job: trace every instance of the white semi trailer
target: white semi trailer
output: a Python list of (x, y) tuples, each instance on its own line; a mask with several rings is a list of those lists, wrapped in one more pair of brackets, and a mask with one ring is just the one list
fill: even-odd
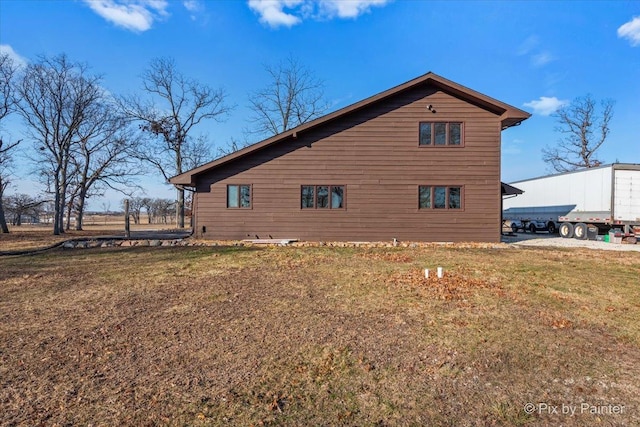
[(588, 230), (597, 228), (601, 234), (614, 229), (628, 237), (640, 234), (640, 164), (627, 164), (617, 163), (592, 168), (546, 176), (510, 183), (523, 191), (524, 194), (503, 200), (503, 219), (510, 221), (514, 231), (521, 228), (533, 232), (545, 230), (551, 232), (559, 231), (562, 237), (568, 238), (587, 239)]

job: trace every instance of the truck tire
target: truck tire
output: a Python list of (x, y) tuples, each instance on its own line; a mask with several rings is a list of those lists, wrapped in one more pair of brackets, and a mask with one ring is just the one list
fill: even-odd
[(518, 227), (516, 223), (514, 222), (512, 222), (511, 225), (512, 232), (515, 233), (518, 231)]
[(535, 234), (537, 232), (537, 228), (536, 228), (535, 224), (531, 223), (529, 226), (529, 231), (533, 234)]
[(573, 224), (568, 222), (565, 222), (561, 224), (559, 229), (559, 233), (562, 238), (572, 238), (574, 235), (574, 228)]
[(587, 225), (583, 223), (579, 223), (574, 226), (574, 238), (579, 240), (583, 240), (587, 239)]
[(547, 229), (549, 233), (550, 234), (554, 234), (558, 231), (554, 222), (550, 221), (547, 225)]

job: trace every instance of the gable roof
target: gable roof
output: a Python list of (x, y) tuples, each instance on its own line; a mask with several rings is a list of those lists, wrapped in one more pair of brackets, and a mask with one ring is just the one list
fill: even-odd
[(502, 124), (502, 129), (518, 125), (524, 120), (530, 117), (529, 113), (485, 95), (446, 79), (432, 72), (429, 72), (421, 76), (365, 99), (301, 125), (261, 141), (171, 178), (169, 182), (176, 185), (195, 186), (195, 176), (246, 156), (267, 147), (284, 141), (291, 137), (295, 138), (299, 134), (386, 99), (402, 92), (424, 84), (430, 84), (446, 92), (475, 104), (499, 116)]

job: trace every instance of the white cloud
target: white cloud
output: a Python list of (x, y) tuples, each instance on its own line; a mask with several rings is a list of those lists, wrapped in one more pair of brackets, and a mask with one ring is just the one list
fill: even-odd
[(640, 16), (632, 18), (634, 19), (624, 24), (618, 28), (617, 33), (619, 38), (625, 38), (629, 40), (631, 46), (640, 46)]
[(320, 5), (321, 9), (324, 9), (329, 17), (336, 15), (341, 18), (355, 18), (360, 15), (369, 11), (372, 6), (383, 6), (390, 1), (388, 0), (320, 0)]
[(131, 31), (142, 32), (150, 29), (155, 20), (168, 15), (167, 9), (169, 3), (165, 0), (83, 0), (93, 11), (108, 21), (118, 26)]
[(249, 7), (260, 16), (260, 22), (264, 23), (274, 28), (281, 26), (290, 27), (300, 23), (307, 17), (312, 16), (317, 19), (328, 19), (336, 17), (341, 18), (355, 18), (364, 13), (366, 13), (374, 6), (383, 6), (392, 0), (248, 0)]
[(295, 8), (301, 5), (303, 1), (301, 0), (249, 0), (248, 4), (250, 8), (260, 15), (260, 22), (264, 23), (274, 28), (281, 26), (291, 27), (301, 22), (300, 18), (290, 13), (285, 12), (284, 9), (290, 9)]
[(197, 0), (184, 0), (183, 3), (184, 7), (189, 11), (194, 13), (200, 11), (202, 8), (202, 3)]
[(14, 50), (10, 45), (4, 44), (0, 44), (0, 55), (7, 55), (13, 62), (15, 66), (22, 68), (27, 66), (28, 61), (17, 53)]
[(552, 114), (560, 108), (568, 104), (568, 100), (560, 100), (555, 97), (548, 97), (542, 96), (537, 100), (533, 100), (530, 102), (524, 104), (525, 107), (529, 107), (533, 109), (535, 114), (544, 116), (548, 116)]

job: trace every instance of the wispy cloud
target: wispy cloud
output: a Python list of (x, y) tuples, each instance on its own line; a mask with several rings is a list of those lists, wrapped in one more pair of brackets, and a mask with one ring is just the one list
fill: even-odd
[(619, 38), (623, 38), (628, 39), (632, 47), (640, 46), (640, 16), (632, 18), (632, 20), (624, 24), (618, 28), (617, 33)]
[(540, 47), (541, 42), (537, 35), (531, 35), (521, 43), (516, 52), (518, 56), (527, 56), (532, 66), (539, 68), (557, 59), (547, 50)]
[(556, 97), (548, 97), (542, 96), (537, 100), (533, 100), (523, 105), (533, 109), (534, 114), (545, 116), (549, 116), (555, 112), (560, 108), (568, 104), (568, 100), (561, 100)]
[(370, 11), (372, 7), (379, 6), (383, 6), (392, 0), (248, 0), (248, 6), (260, 16), (259, 21), (273, 28), (282, 27), (280, 26), (289, 27), (299, 24), (305, 19), (311, 17), (317, 19), (331, 19), (336, 17), (341, 19), (356, 18), (361, 15)]
[(531, 59), (531, 64), (535, 66), (536, 67), (541, 67), (551, 62), (555, 59), (551, 53), (544, 51), (543, 52), (537, 53), (531, 56), (530, 61)]
[(511, 141), (505, 141), (501, 151), (503, 155), (514, 155), (521, 154), (523, 151), (524, 140), (520, 139), (514, 139)]
[(143, 32), (149, 30), (155, 21), (164, 17), (168, 16), (167, 9), (169, 5), (168, 1), (164, 0), (83, 0), (94, 12), (115, 25), (134, 32)]
[(533, 51), (539, 44), (539, 37), (535, 35), (531, 35), (521, 43), (517, 50), (517, 54), (521, 56), (526, 55)]
[(6, 55), (13, 61), (14, 65), (21, 68), (26, 67), (28, 62), (25, 58), (21, 56), (16, 52), (14, 50), (11, 45), (4, 44), (0, 44), (0, 55)]
[(187, 11), (191, 14), (190, 16), (193, 21), (197, 20), (205, 10), (205, 6), (203, 0), (184, 0), (183, 5)]

